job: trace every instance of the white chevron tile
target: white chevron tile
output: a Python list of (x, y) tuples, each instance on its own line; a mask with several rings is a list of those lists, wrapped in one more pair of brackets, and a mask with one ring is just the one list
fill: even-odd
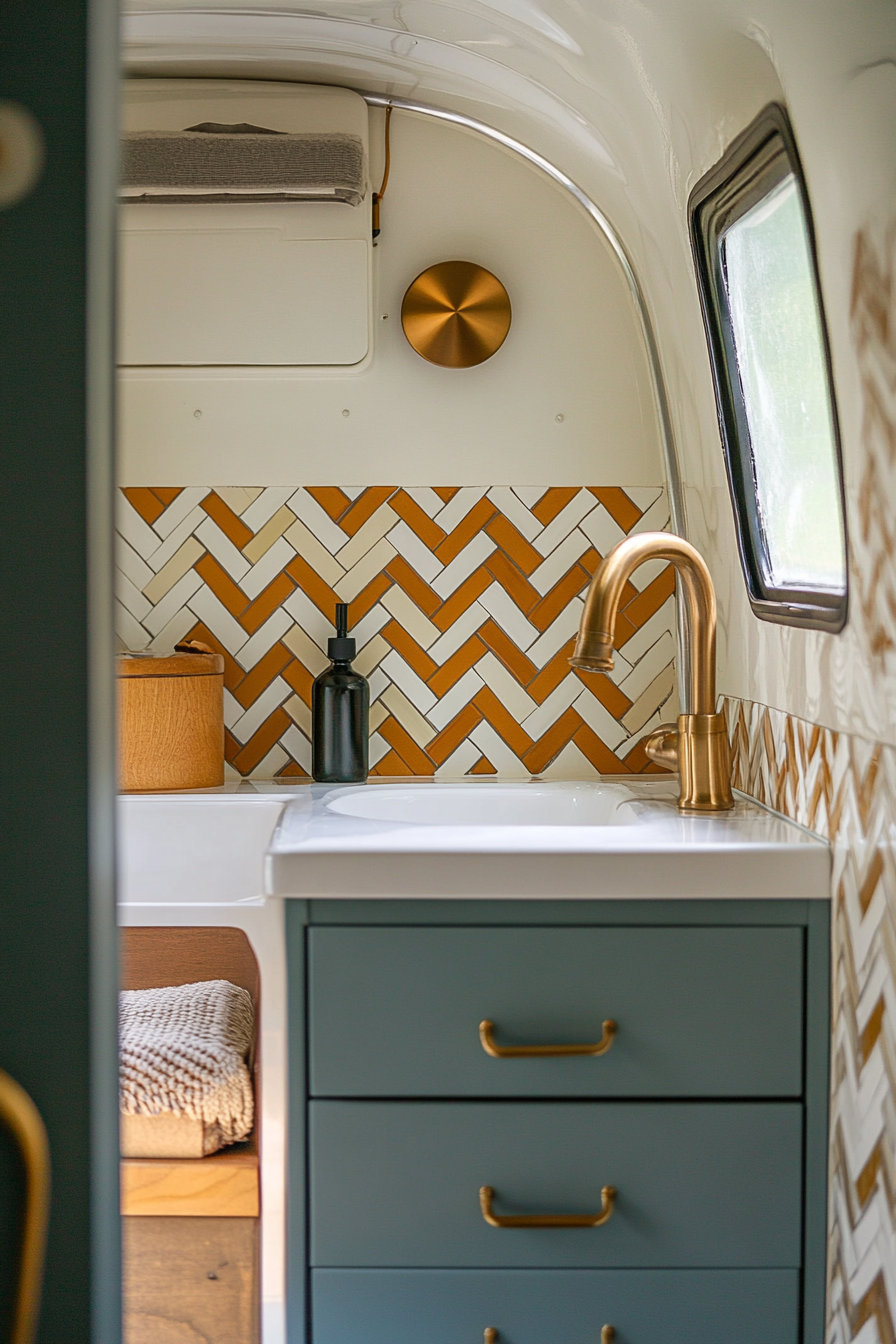
[(603, 558), (616, 544), (624, 539), (626, 534), (619, 526), (604, 505), (599, 504), (580, 525), (582, 531)]
[(597, 499), (587, 490), (583, 488), (569, 502), (552, 521), (533, 541), (534, 547), (544, 556), (550, 555), (586, 517), (598, 507)]
[(587, 688), (582, 690), (581, 694), (572, 702), (583, 720), (611, 751), (615, 751), (626, 739), (628, 735), (623, 726), (613, 717), (596, 696)]
[(116, 601), (114, 620), (115, 630), (125, 649), (137, 651), (144, 649), (148, 643), (150, 638), (149, 633), (143, 627), (120, 602)]
[(116, 502), (116, 528), (124, 538), (146, 562), (162, 543), (159, 535), (143, 520), (124, 495), (119, 491)]
[(232, 656), (246, 643), (247, 636), (244, 630), (207, 586), (203, 584), (190, 599), (189, 606), (199, 620), (201, 620)]
[(622, 647), (626, 658), (633, 663), (637, 662), (656, 642), (667, 631), (674, 632), (676, 628), (676, 599), (671, 595), (666, 601)]
[(389, 716), (389, 712), (383, 702), (381, 697), (375, 703), (370, 706), (368, 721), (369, 725), (369, 735), (372, 737), (382, 724)]
[(430, 710), (427, 716), (440, 733), (483, 687), (483, 682), (473, 669), (469, 669), (455, 684)]
[(382, 538), (362, 558), (357, 564), (353, 566), (335, 586), (335, 590), (340, 599), (345, 602), (351, 602), (390, 562), (396, 553), (388, 538)]
[(489, 614), (478, 602), (474, 602), (448, 628), (428, 650), (429, 655), (440, 665), (447, 661), (489, 618)]
[(528, 509), (534, 509), (535, 505), (541, 500), (547, 491), (547, 487), (543, 486), (529, 487), (513, 486), (513, 491)]
[(312, 713), (310, 708), (297, 694), (293, 694), (284, 703), (283, 707), (296, 725), (310, 741), (312, 735)]
[(305, 736), (295, 724), (291, 724), (279, 740), (292, 758), (310, 776), (312, 763), (311, 741)]
[(359, 650), (353, 662), (354, 669), (363, 676), (369, 677), (370, 673), (380, 664), (389, 651), (391, 646), (379, 635), (375, 635), (364, 647)]
[(268, 780), (276, 777), (279, 772), (290, 760), (287, 752), (280, 743), (275, 743), (265, 757), (254, 767), (249, 776), (250, 779)]
[(537, 704), (520, 685), (516, 679), (492, 653), (489, 652), (475, 664), (475, 670), (500, 701), (517, 723), (523, 723), (537, 708)]
[(207, 518), (205, 512), (197, 507), (172, 531), (166, 539), (153, 553), (149, 558), (150, 568), (159, 573), (169, 561), (180, 549), (185, 542), (191, 538), (199, 524)]
[(637, 732), (658, 709), (663, 706), (673, 692), (675, 685), (674, 665), (670, 664), (659, 673), (623, 717), (623, 724), (631, 734)]
[(513, 778), (529, 778), (529, 771), (484, 718), (470, 733), (470, 738), (496, 769), (500, 775)]
[(186, 487), (164, 510), (153, 525), (154, 529), (163, 540), (167, 539), (193, 512), (197, 508), (210, 492), (206, 487)]
[(276, 609), (268, 619), (235, 654), (237, 662), (248, 672), (291, 627), (293, 623), (291, 618), (281, 606)]
[(537, 628), (530, 623), (503, 587), (495, 582), (479, 597), (479, 603), (493, 618), (498, 625), (521, 650), (527, 652), (540, 636)]
[(199, 588), (203, 586), (201, 577), (192, 568), (173, 586), (165, 596), (145, 617), (142, 622), (153, 636), (157, 636), (163, 628), (184, 605), (189, 603)]
[(640, 659), (626, 678), (619, 683), (619, 688), (630, 700), (635, 701), (660, 672), (672, 662), (676, 653), (676, 644), (671, 632), (666, 631), (660, 638)]
[(522, 727), (536, 742), (578, 698), (581, 692), (581, 683), (576, 675), (571, 671), (546, 699), (522, 723)]
[(153, 577), (153, 571), (132, 546), (119, 534), (116, 539), (115, 552), (115, 562), (135, 586), (142, 591), (144, 587)]
[(248, 508), (263, 492), (262, 487), (225, 487), (217, 486), (216, 492), (237, 516), (242, 516)]
[(249, 563), (241, 553), (221, 530), (211, 517), (207, 517), (195, 530), (195, 535), (235, 582), (240, 582), (250, 569)]
[(436, 734), (427, 721), (395, 684), (393, 683), (382, 692), (380, 700), (406, 730), (420, 748), (424, 749)]
[(406, 492), (431, 519), (444, 508), (444, 503), (431, 487), (405, 487)]
[(281, 537), (269, 548), (265, 554), (240, 580), (240, 587), (250, 600), (255, 600), (294, 558), (296, 552), (285, 537)]
[[(551, 553), (545, 561), (533, 571), (528, 580), (542, 596), (548, 593), (567, 573), (590, 548), (590, 543), (580, 530), (574, 529)], [(588, 580), (583, 573), (583, 586)]]
[(268, 718), (292, 693), (291, 688), (281, 677), (277, 676), (235, 723), (231, 727), (231, 731), (241, 744), (246, 743)]
[(569, 741), (554, 760), (541, 773), (541, 778), (563, 780), (586, 780), (600, 778), (600, 773), (588, 760), (573, 741)]
[(583, 602), (577, 597), (568, 607), (564, 608), (551, 624), (527, 650), (527, 655), (537, 668), (542, 668), (567, 641), (575, 635), (578, 629)]
[(434, 519), (448, 535), (462, 522), (469, 512), (487, 493), (488, 487), (462, 487), (438, 513), (434, 515)]
[(482, 754), (478, 747), (469, 738), (463, 740), (451, 755), (435, 770), (435, 778), (448, 779), (462, 778), (476, 763)]
[(357, 648), (361, 648), (389, 622), (391, 616), (381, 603), (377, 603), (357, 623), (350, 627), (350, 635), (356, 639)]
[(244, 711), (243, 706), (238, 702), (233, 694), (225, 687), (223, 693), (223, 715), (225, 727), (229, 728), (243, 715)]
[(283, 533), (283, 540), (308, 562), (312, 569), (332, 588), (344, 575), (346, 569), (330, 553), (299, 518)]
[(369, 748), (369, 768), (373, 769), (383, 757), (387, 755), (391, 749), (390, 745), (376, 732), (370, 737)]
[(343, 569), (349, 569), (365, 556), (370, 549), (396, 525), (398, 518), (387, 502), (381, 505), (362, 525), (351, 539), (346, 542), (336, 554), (336, 559)]
[(643, 513), (664, 494), (663, 487), (631, 487), (625, 486), (625, 492), (639, 510)]
[(254, 533), (258, 533), (263, 526), (285, 505), (290, 497), (295, 493), (293, 487), (268, 487), (263, 489), (253, 501), (245, 509), (241, 516), (243, 522)]
[(285, 502), (306, 525), (331, 554), (336, 555), (345, 543), (346, 534), (329, 516), (305, 488), (300, 488)]
[(655, 531), (664, 530), (669, 524), (669, 506), (664, 492), (644, 513), (637, 523), (632, 528), (629, 535), (636, 535), (648, 531)]
[(150, 569), (150, 578), (143, 588), (143, 593), (150, 603), (158, 603), (184, 575), (192, 568), (205, 552), (200, 542), (192, 534), (183, 543), (174, 554), (154, 576)]
[(344, 485), (340, 487), (345, 495), (353, 502), (369, 487), (363, 486), (346, 486)]
[(321, 651), (325, 651), (328, 639), (335, 635), (335, 628), (328, 619), (301, 589), (297, 588), (283, 603), (283, 607), (293, 619), (314, 642)]
[(380, 599), (382, 605), (422, 648), (429, 649), (440, 637), (441, 632), (425, 615), (399, 585), (395, 584)]
[(642, 591), (650, 585), (667, 567), (668, 562), (657, 559), (647, 561), (640, 565), (631, 575), (631, 582), (636, 589)]
[(195, 618), (187, 607), (182, 607), (179, 611), (175, 612), (169, 620), (147, 646), (152, 652), (167, 655), (172, 653), (175, 645), (181, 641), (195, 624)]
[(437, 576), (431, 584), (434, 591), (445, 601), (493, 552), (497, 548), (485, 532), (479, 532), (462, 550)]
[(306, 633), (300, 623), (293, 625), (282, 637), (282, 642), (306, 668), (314, 678), (319, 675), (329, 666), (330, 661), (314, 640)]
[(397, 652), (393, 649), (380, 666), (382, 670), (399, 687), (422, 714), (428, 714), (437, 702), (437, 698), (421, 679)]
[(131, 613), (138, 620), (142, 620), (152, 609), (152, 605), (121, 569), (115, 569), (115, 592), (118, 599)]
[(380, 664), (368, 677), (370, 701), (372, 706), (391, 682)]
[(509, 520), (526, 540), (530, 542), (543, 531), (542, 525), (522, 502), (517, 495), (510, 487), (492, 487), (488, 494), (488, 498)]
[(442, 571), (442, 564), (431, 551), (408, 526), (402, 519), (388, 533), (388, 540), (395, 549), (428, 584)]

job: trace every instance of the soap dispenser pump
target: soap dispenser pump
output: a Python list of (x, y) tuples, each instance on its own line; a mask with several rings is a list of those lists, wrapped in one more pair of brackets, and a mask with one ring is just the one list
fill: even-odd
[(356, 653), (356, 640), (347, 636), (348, 605), (340, 602), (336, 607), (336, 637), (328, 640), (328, 654), (332, 664), (314, 680), (312, 691), (312, 774), (315, 781), (329, 783), (365, 782), (368, 772), (368, 744), (369, 688), (367, 680), (352, 668), (351, 663)]

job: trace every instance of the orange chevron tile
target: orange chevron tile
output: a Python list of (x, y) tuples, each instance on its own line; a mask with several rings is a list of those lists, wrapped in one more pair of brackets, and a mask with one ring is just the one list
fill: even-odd
[(624, 767), (633, 773), (669, 773), (662, 767), (653, 762), (647, 757), (645, 749), (645, 739), (641, 739), (623, 758)]
[(267, 754), (291, 725), (291, 721), (284, 709), (277, 708), (235, 756), (231, 763), (243, 775), (249, 774)]
[(282, 669), (281, 674), (285, 680), (300, 697), (310, 709), (312, 688), (314, 678), (301, 662), (295, 658)]
[(447, 503), (458, 493), (459, 487), (433, 487), (435, 493), (443, 502)]
[(521, 759), (534, 745), (530, 736), (513, 718), (487, 685), (474, 698), (473, 703), (510, 749)]
[(492, 577), (484, 567), (480, 567), (447, 599), (442, 607), (432, 617), (433, 622), (441, 631), (446, 631), (492, 583)]
[(478, 630), (478, 636), (519, 682), (526, 688), (536, 675), (536, 667), (491, 618)]
[(230, 577), (215, 558), (208, 551), (195, 563), (194, 568), (222, 604), (237, 620), (248, 605), (248, 600), (240, 588)]
[[(376, 604), (383, 595), (392, 585), (387, 575), (384, 573), (377, 576), (368, 583), (349, 605), (349, 630), (363, 618)], [(334, 619), (335, 613), (330, 619)]]
[(589, 578), (591, 578), (602, 561), (602, 558), (595, 548), (591, 547), (585, 554), (580, 557), (578, 562), (585, 570)]
[(578, 493), (579, 487), (549, 488), (530, 512), (543, 526), (547, 526)]
[(242, 550), (252, 538), (253, 534), (250, 530), (215, 491), (211, 491), (201, 503), (200, 507), (208, 514), (238, 550)]
[(486, 652), (485, 644), (475, 635), (469, 638), (428, 680), (429, 689), (440, 698), (448, 692), (451, 688)]
[(619, 611), (617, 615), (615, 633), (615, 648), (621, 650), (626, 642), (635, 634), (640, 627), (633, 624), (625, 612)]
[(482, 755), (468, 773), (471, 775), (496, 775), (498, 772), (485, 755)]
[[(616, 720), (621, 720), (631, 707), (632, 703), (607, 675), (600, 673), (590, 673), (577, 668), (573, 670), (586, 689), (590, 690)], [(574, 640), (564, 647), (572, 652)]]
[(285, 572), (328, 619), (332, 624), (335, 620), (335, 606), (339, 599), (333, 590), (312, 568), (299, 554), (286, 567)]
[(502, 551), (496, 550), (486, 561), (484, 567), (501, 585), (521, 610), (527, 614), (540, 602), (540, 595), (519, 570)]
[(494, 505), (484, 495), (457, 526), (434, 551), (437, 557), (443, 565), (449, 564), (491, 519), (497, 511)]
[(241, 748), (235, 737), (231, 734), (229, 730), (225, 729), (225, 744), (224, 753), (226, 762), (232, 765)]
[(402, 556), (396, 555), (386, 569), (385, 573), (401, 587), (427, 617), (431, 618), (441, 604), (441, 599), (413, 569)]
[(307, 492), (324, 510), (333, 521), (337, 520), (347, 509), (351, 502), (348, 496), (338, 487), (318, 487), (306, 487)]
[(638, 628), (652, 616), (675, 591), (675, 570), (668, 564), (664, 571), (654, 580), (624, 608), (624, 615)]
[(576, 563), (558, 582), (552, 590), (529, 611), (528, 618), (537, 629), (544, 631), (556, 618), (572, 599), (578, 595), (587, 583), (590, 576)]
[(304, 779), (308, 779), (309, 777), (303, 768), (294, 761), (290, 761), (277, 774), (276, 778)]
[(572, 740), (592, 765), (602, 774), (626, 773), (627, 769), (618, 758), (601, 740), (584, 721), (581, 726), (572, 736)]
[(268, 686), (293, 659), (292, 654), (278, 641), (233, 690), (234, 695), (244, 709), (248, 709)]
[(443, 529), (437, 525), (411, 497), (403, 489), (396, 492), (389, 500), (390, 508), (403, 520), (426, 546), (435, 551), (444, 540), (446, 535)]
[(410, 736), (394, 717), (389, 716), (378, 729), (379, 733), (400, 756), (409, 768), (408, 774), (429, 776), (433, 774), (435, 769), (434, 762), (421, 750)]
[(152, 487), (152, 491), (162, 503), (165, 508), (171, 503), (182, 493), (182, 487), (167, 488), (165, 487)]
[(627, 534), (641, 517), (641, 512), (624, 490), (617, 487), (592, 487), (591, 492), (608, 511), (621, 529)]
[(480, 721), (482, 716), (472, 703), (468, 704), (427, 746), (427, 755), (439, 766), (443, 764), (460, 744), (465, 740)]
[(370, 773), (374, 776), (397, 777), (407, 777), (413, 774), (406, 763), (400, 757), (396, 751), (392, 750), (382, 758)]
[(396, 620), (390, 620), (380, 633), (404, 659), (422, 680), (426, 681), (436, 672), (438, 666)]
[(224, 663), (224, 682), (225, 688), (234, 693), (246, 675), (229, 652), (211, 631), (202, 622), (197, 622), (187, 633), (184, 638), (188, 640), (197, 640), (206, 644), (222, 656)]
[(253, 634), (295, 590), (295, 585), (285, 573), (281, 572), (242, 613), (240, 621), (248, 633)]
[(538, 741), (524, 759), (525, 764), (532, 774), (538, 774), (545, 768), (571, 739), (583, 722), (580, 716), (574, 708), (570, 707)]
[(525, 575), (531, 574), (543, 561), (544, 557), (532, 546), (503, 514), (497, 513), (484, 529), (487, 533)]
[(123, 495), (146, 523), (152, 525), (164, 510), (164, 504), (150, 488), (136, 487), (122, 489)]
[(575, 641), (572, 637), (548, 662), (526, 688), (529, 694), (540, 705), (566, 677), (572, 670), (568, 664), (574, 648)]
[(389, 486), (368, 488), (358, 497), (338, 520), (340, 527), (346, 532), (347, 538), (351, 538), (387, 499), (394, 493), (395, 487)]

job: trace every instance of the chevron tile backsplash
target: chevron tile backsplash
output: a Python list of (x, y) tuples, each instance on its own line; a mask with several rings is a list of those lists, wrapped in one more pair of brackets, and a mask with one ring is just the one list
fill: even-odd
[(667, 527), (668, 509), (662, 488), (295, 487), (125, 488), (118, 499), (118, 633), (122, 647), (167, 652), (184, 637), (204, 640), (225, 656), (226, 759), (239, 776), (301, 778), (310, 772), (310, 703), (312, 679), (324, 668), (336, 601), (349, 602), (350, 629), (360, 650), (355, 665), (371, 682), (371, 772), (381, 776), (494, 774), (521, 777), (544, 773), (573, 778), (651, 770), (641, 740), (660, 719), (677, 715), (673, 572), (662, 561), (645, 565), (632, 577), (619, 620), (617, 665), (611, 677), (580, 674), (567, 665), (586, 587), (602, 556), (626, 534)]

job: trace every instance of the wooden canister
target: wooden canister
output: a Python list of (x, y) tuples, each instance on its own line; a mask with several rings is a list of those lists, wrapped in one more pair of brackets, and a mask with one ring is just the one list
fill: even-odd
[(175, 790), (214, 787), (224, 782), (223, 657), (204, 646), (195, 644), (178, 646), (178, 651), (166, 656), (127, 652), (117, 657), (119, 733), (119, 788), (124, 792)]

